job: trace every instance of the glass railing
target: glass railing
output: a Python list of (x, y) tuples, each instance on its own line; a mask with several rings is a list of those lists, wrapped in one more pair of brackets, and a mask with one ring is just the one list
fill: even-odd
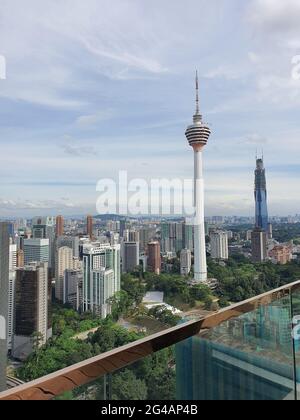
[(300, 281), (230, 307), (197, 321), (191, 321), (87, 361), (51, 375), (36, 382), (24, 386), (5, 394), (0, 394), (0, 398), (85, 400), (150, 400), (300, 400)]

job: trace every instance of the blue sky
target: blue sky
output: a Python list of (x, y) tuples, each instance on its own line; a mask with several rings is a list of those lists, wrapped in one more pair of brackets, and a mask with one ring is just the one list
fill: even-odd
[(138, 0), (26, 0), (1, 0), (0, 19), (0, 52), (7, 60), (7, 79), (0, 81), (0, 216), (95, 212), (97, 179), (117, 177), (119, 170), (128, 170), (130, 178), (192, 177), (192, 154), (183, 135), (194, 111), (194, 71), (199, 69), (201, 92), (201, 111), (214, 132), (205, 152), (206, 214), (253, 214), (253, 176), (256, 149), (264, 149), (268, 180), (270, 214), (292, 214), (300, 211), (299, 179), (300, 171), (299, 156), (300, 128), (299, 124), (300, 82), (292, 78), (292, 58), (300, 53), (300, 0), (187, 0), (142, 1)]

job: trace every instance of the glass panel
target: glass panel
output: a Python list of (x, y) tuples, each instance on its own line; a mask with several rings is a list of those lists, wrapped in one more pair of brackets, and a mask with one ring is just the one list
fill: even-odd
[(295, 374), (297, 391), (296, 395), (298, 400), (300, 400), (300, 286), (296, 286), (298, 287), (293, 288), (292, 295), (292, 300), (293, 322), (293, 337), (294, 341), (295, 363)]
[(291, 301), (289, 295), (266, 306), (261, 306), (257, 310), (226, 322), (220, 326), (178, 345), (176, 351), (177, 383), (177, 398), (183, 400), (275, 400), (294, 399), (295, 395), (294, 378), (293, 345), (291, 330)]

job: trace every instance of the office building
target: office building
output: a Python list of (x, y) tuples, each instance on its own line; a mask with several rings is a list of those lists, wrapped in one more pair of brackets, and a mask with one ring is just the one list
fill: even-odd
[(229, 256), (228, 239), (228, 237), (227, 232), (219, 231), (212, 231), (210, 235), (211, 253), (211, 257), (212, 259), (223, 260), (228, 260)]
[(26, 266), (30, 263), (35, 262), (49, 262), (49, 239), (26, 239), (25, 238), (23, 247), (24, 255), (24, 260)]
[(57, 249), (56, 259), (55, 280), (55, 297), (58, 301), (63, 302), (64, 298), (64, 275), (66, 270), (70, 270), (74, 268), (73, 259), (73, 249), (66, 247), (61, 248)]
[(122, 271), (125, 273), (130, 273), (134, 271), (139, 265), (139, 242), (124, 242), (122, 245)]
[(86, 226), (87, 232), (88, 237), (92, 240), (94, 235), (93, 234), (93, 217), (89, 215), (88, 217), (87, 215), (87, 219), (86, 223), (87, 227)]
[(161, 273), (161, 256), (160, 243), (158, 242), (150, 242), (148, 245), (148, 258), (147, 263), (148, 271), (152, 272), (158, 275)]
[(190, 250), (189, 249), (185, 249), (181, 251), (180, 258), (180, 267), (181, 275), (185, 277), (189, 275), (191, 271), (192, 263), (192, 254)]
[(267, 235), (265, 231), (259, 228), (257, 228), (253, 230), (252, 235), (252, 261), (255, 263), (260, 263), (264, 262), (267, 258)]
[(120, 245), (111, 246), (110, 244), (88, 243), (83, 246), (83, 271), (84, 275), (83, 282), (83, 312), (90, 311), (100, 316), (105, 317), (110, 311), (109, 305), (104, 303), (106, 296), (113, 297), (121, 288), (121, 275), (120, 271), (121, 267), (120, 254)]
[[(34, 345), (43, 346), (52, 335), (51, 308), (51, 283), (48, 279), (48, 263), (33, 263), (26, 266), (22, 269), (18, 269), (16, 273), (15, 298), (15, 314), (13, 344), (13, 356), (17, 359), (24, 360), (32, 353)], [(35, 337), (36, 343), (34, 343), (33, 334)]]
[(8, 312), (9, 290), (9, 236), (8, 227), (7, 223), (0, 223), (0, 391), (4, 391), (6, 388), (6, 372), (7, 350), (7, 336)]
[[(32, 235), (33, 239), (49, 239), (49, 250), (48, 265), (52, 272), (55, 268), (55, 239), (56, 235), (55, 228), (55, 224), (56, 222), (55, 217), (38, 217), (33, 219)], [(26, 258), (25, 256), (25, 264), (26, 262)]]
[(198, 73), (196, 79), (196, 112), (193, 119), (193, 124), (186, 129), (186, 136), (190, 146), (193, 148), (194, 156), (194, 201), (196, 213), (194, 224), (194, 279), (196, 283), (206, 282), (207, 280), (206, 240), (205, 235), (204, 212), (204, 186), (202, 162), (203, 156), (203, 150), (209, 139), (211, 132), (207, 124), (203, 122), (199, 107), (199, 96)]
[(256, 160), (255, 181), (255, 195), (256, 215), (255, 213), (256, 221), (256, 227), (261, 229), (267, 232), (268, 230), (268, 218), (267, 195), (267, 190), (266, 177), (263, 158)]
[(64, 220), (63, 216), (57, 216), (56, 221), (56, 237), (59, 237), (64, 235)]

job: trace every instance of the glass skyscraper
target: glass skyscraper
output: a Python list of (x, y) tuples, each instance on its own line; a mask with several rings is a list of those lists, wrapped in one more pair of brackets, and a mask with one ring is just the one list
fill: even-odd
[(267, 198), (267, 194), (266, 177), (265, 172), (264, 163), (262, 158), (256, 160), (255, 181), (255, 192), (256, 214), (256, 227), (261, 229), (267, 232), (268, 228), (268, 217)]

